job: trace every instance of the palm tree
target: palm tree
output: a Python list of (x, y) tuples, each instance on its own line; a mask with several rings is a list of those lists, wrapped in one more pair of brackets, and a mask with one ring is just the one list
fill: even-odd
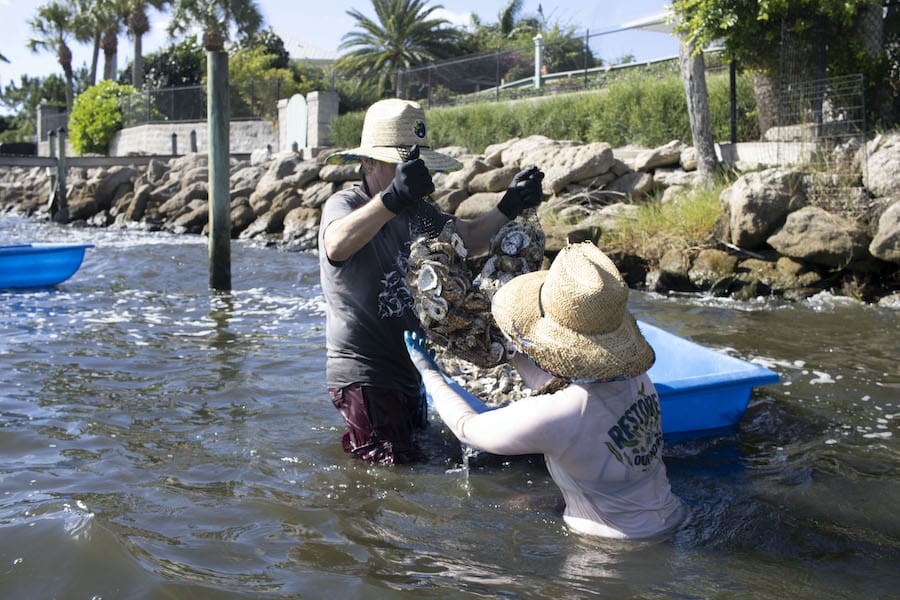
[(99, 0), (74, 0), (75, 16), (73, 20), (73, 31), (76, 38), (79, 42), (92, 44), (92, 52), (91, 65), (89, 73), (89, 85), (94, 85), (96, 81), (98, 63), (103, 30), (103, 26), (96, 6)]
[(148, 5), (160, 10), (169, 0), (131, 0), (127, 23), (133, 42), (134, 56), (132, 66), (132, 86), (139, 90), (143, 87), (144, 77), (142, 38), (150, 29), (149, 20), (147, 16), (147, 9)]
[(262, 24), (262, 16), (254, 0), (173, 0), (173, 16), (169, 28), (170, 35), (186, 33), (193, 25), (200, 25), (203, 29), (203, 47), (210, 52), (220, 52), (229, 38), (229, 30), (233, 25), (242, 39), (258, 31)]
[(72, 61), (72, 53), (67, 41), (72, 32), (73, 12), (67, 4), (53, 0), (38, 8), (36, 15), (28, 23), (32, 31), (37, 37), (31, 38), (26, 42), (27, 47), (33, 52), (44, 50), (56, 52), (57, 60), (61, 66), (65, 76), (66, 88), (65, 92), (67, 112), (71, 112), (73, 101), (74, 91)]
[(336, 68), (352, 76), (369, 79), (376, 78), (385, 96), (394, 89), (394, 78), (397, 70), (425, 64), (448, 55), (449, 45), (457, 39), (459, 32), (446, 26), (450, 22), (437, 18), (430, 18), (434, 11), (443, 7), (439, 5), (426, 7), (427, 0), (371, 0), (378, 22), (368, 18), (356, 9), (348, 10), (347, 14), (354, 18), (359, 29), (344, 35), (339, 49), (353, 49), (338, 60)]
[(102, 28), (101, 48), (104, 54), (104, 72), (103, 79), (116, 81), (117, 73), (118, 37), (129, 12), (129, 0), (95, 0), (96, 14), (99, 24)]

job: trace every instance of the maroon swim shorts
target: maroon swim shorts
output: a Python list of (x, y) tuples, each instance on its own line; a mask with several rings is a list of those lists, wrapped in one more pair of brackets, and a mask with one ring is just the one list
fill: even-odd
[(425, 407), (422, 397), (402, 393), (397, 390), (354, 384), (343, 388), (328, 388), (330, 399), (344, 419), (347, 429), (342, 438), (343, 450), (366, 461), (379, 464), (400, 464), (424, 460), (424, 454), (414, 438), (414, 429), (423, 427), (427, 421), (424, 414)]

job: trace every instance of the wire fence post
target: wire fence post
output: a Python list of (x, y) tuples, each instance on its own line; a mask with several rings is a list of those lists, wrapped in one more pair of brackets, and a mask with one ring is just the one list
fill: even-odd
[(51, 209), (51, 220), (58, 223), (68, 223), (68, 213), (66, 189), (67, 184), (66, 179), (66, 164), (65, 157), (66, 153), (65, 148), (66, 129), (61, 126), (58, 130), (59, 154), (57, 162), (57, 191), (56, 198), (57, 202), (55, 211)]
[(501, 83), (500, 74), (500, 56), (499, 52), (495, 54), (495, 88), (496, 92), (495, 96), (498, 103), (500, 99), (500, 87)]
[(588, 28), (585, 32), (584, 45), (584, 75), (583, 80), (585, 90), (588, 86), (588, 78), (589, 60), (590, 54), (589, 39), (590, 37)]
[[(56, 205), (57, 183), (57, 170), (48, 165), (47, 171), (50, 187), (48, 205), (48, 209), (52, 215)], [(49, 158), (56, 159), (56, 139), (57, 135), (55, 131), (51, 130), (48, 135)]]

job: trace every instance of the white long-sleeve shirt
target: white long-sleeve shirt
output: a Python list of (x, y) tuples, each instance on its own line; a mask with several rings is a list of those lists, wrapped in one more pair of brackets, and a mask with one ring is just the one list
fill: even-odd
[[(679, 499), (672, 493), (661, 454), (663, 441), (657, 392), (646, 374), (628, 380), (586, 384), (572, 384), (557, 393), (527, 397), (497, 409), (480, 412), (479, 402), (457, 386), (451, 385), (436, 369), (422, 372), (427, 391), (443, 421), (464, 444), (480, 450), (500, 455), (543, 454), (550, 474), (562, 493), (566, 504), (564, 519), (571, 528), (581, 533), (619, 538), (646, 538), (671, 530), (683, 520), (686, 511)], [(535, 389), (548, 377), (528, 359), (519, 355), (514, 363), (528, 386)]]

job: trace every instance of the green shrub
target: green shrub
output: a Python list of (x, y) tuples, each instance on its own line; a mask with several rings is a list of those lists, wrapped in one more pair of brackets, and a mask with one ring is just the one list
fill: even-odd
[(361, 138), (361, 134), (365, 113), (364, 111), (357, 111), (343, 114), (331, 120), (331, 135), (333, 145), (343, 148), (353, 148), (359, 145)]
[[(621, 75), (610, 79), (602, 89), (508, 101), (493, 101), (428, 109), (429, 139), (435, 147), (461, 145), (475, 153), (482, 153), (487, 146), (513, 138), (539, 134), (553, 139), (608, 143), (615, 147), (631, 144), (649, 147), (659, 146), (676, 139), (691, 144), (692, 140), (683, 85), (677, 71), (656, 69)], [(714, 141), (731, 141), (730, 83), (727, 70), (706, 74)], [(742, 75), (737, 78), (737, 141), (757, 140), (759, 136), (755, 115), (756, 108), (750, 76)], [(359, 142), (364, 110), (340, 115), (332, 124), (332, 134), (337, 146), (354, 146)]]
[(133, 87), (105, 80), (90, 88), (75, 99), (69, 121), (70, 138), (74, 151), (80, 154), (90, 153), (107, 154), (109, 144), (117, 130), (123, 126), (123, 114), (120, 102), (138, 93)]

